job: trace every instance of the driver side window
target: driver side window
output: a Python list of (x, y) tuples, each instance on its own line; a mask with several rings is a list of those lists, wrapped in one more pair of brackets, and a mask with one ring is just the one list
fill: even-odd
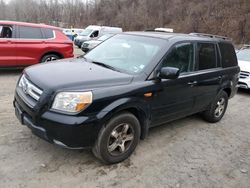
[(94, 31), (91, 35), (92, 38), (94, 38), (98, 37), (99, 33), (99, 31)]
[(12, 32), (13, 30), (11, 26), (1, 25), (0, 26), (0, 38), (12, 38)]
[(177, 68), (181, 71), (179, 72), (182, 73), (193, 71), (194, 59), (194, 47), (192, 43), (181, 43), (183, 44), (178, 44), (172, 48), (172, 49), (165, 59), (163, 60), (162, 67), (172, 67)]

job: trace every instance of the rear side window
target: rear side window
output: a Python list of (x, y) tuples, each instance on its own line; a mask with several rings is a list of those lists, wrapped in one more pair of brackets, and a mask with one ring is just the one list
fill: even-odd
[(215, 68), (217, 67), (216, 58), (216, 51), (215, 44), (211, 43), (198, 43), (197, 50), (199, 51), (197, 52), (198, 58), (198, 70), (203, 70)]
[(220, 50), (221, 54), (222, 67), (224, 68), (228, 67), (237, 66), (237, 58), (235, 52), (235, 50), (232, 44), (228, 43), (219, 43)]
[(19, 26), (19, 34), (20, 38), (25, 39), (43, 39), (42, 33), (40, 28), (35, 27), (23, 26)]
[(54, 34), (52, 29), (46, 28), (42, 28), (44, 35), (45, 39), (47, 39), (54, 38)]

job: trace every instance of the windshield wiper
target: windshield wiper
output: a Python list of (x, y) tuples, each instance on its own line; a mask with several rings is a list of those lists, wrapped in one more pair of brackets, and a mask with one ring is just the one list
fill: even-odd
[(93, 61), (90, 62), (106, 68), (119, 72), (122, 72), (120, 71), (114, 67), (101, 62)]

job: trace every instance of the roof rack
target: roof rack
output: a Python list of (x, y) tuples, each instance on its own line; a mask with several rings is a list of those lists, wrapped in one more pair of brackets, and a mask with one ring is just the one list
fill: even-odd
[(193, 35), (206, 37), (213, 38), (217, 38), (225, 40), (232, 40), (230, 38), (223, 36), (215, 35), (211, 34), (199, 33), (190, 33), (190, 35)]
[(250, 44), (245, 44), (239, 49), (241, 50), (245, 49), (249, 49), (250, 48)]
[(242, 47), (249, 48), (250, 48), (250, 44), (244, 44), (244, 46)]
[(159, 32), (164, 33), (168, 33), (170, 32), (162, 31), (157, 31), (153, 29), (147, 29), (143, 31), (146, 32)]
[(173, 29), (169, 28), (156, 28), (154, 29), (147, 29), (143, 31), (146, 32), (158, 32), (169, 33), (173, 33)]

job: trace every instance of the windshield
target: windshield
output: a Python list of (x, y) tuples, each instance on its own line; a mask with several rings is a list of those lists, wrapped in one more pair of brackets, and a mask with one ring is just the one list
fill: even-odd
[(109, 38), (113, 36), (113, 34), (108, 34), (104, 35), (97, 39), (100, 41), (103, 41), (108, 39)]
[(126, 35), (119, 34), (107, 40), (92, 50), (84, 56), (88, 60), (94, 62), (98, 62), (107, 65), (116, 69), (122, 72), (125, 72), (131, 74), (137, 74), (143, 71), (148, 64), (152, 61), (157, 54), (163, 47), (166, 40), (147, 37), (140, 36)]
[(237, 54), (237, 56), (238, 60), (245, 61), (250, 61), (250, 49), (242, 49), (244, 50), (240, 50)]
[(93, 30), (91, 29), (85, 29), (84, 31), (80, 33), (80, 36), (87, 36), (92, 33)]

